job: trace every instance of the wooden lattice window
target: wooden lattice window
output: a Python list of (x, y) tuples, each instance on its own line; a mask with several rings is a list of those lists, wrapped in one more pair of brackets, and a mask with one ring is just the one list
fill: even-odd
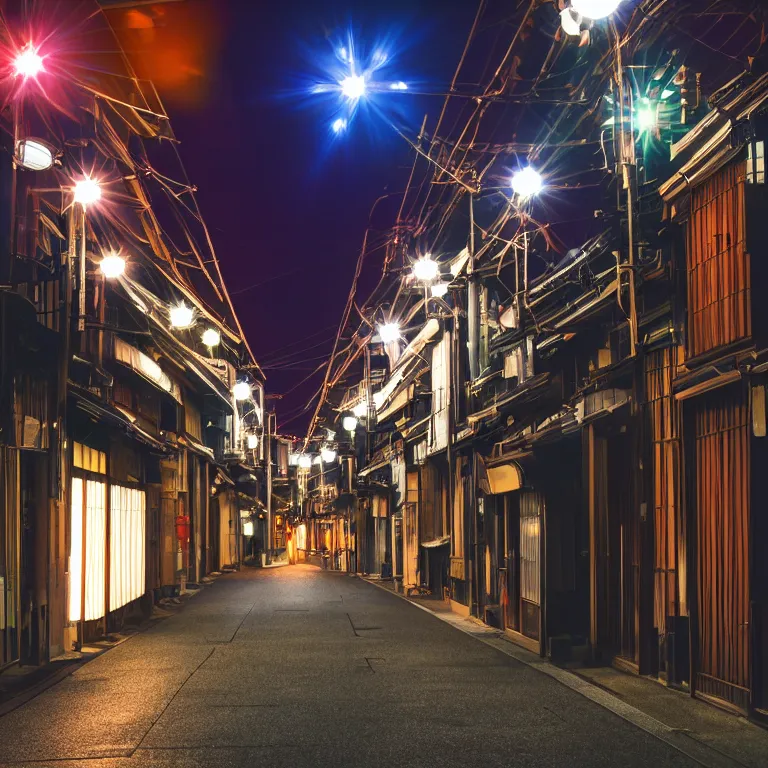
[(744, 161), (730, 165), (694, 189), (691, 198), (691, 214), (688, 226), (687, 266), (688, 278), (688, 356), (694, 357), (749, 337), (751, 333), (750, 266), (746, 246), (745, 185), (745, 166)]

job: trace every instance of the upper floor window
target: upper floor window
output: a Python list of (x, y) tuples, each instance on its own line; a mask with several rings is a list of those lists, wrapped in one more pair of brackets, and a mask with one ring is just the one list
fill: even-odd
[(764, 141), (753, 141), (748, 144), (747, 151), (747, 160), (746, 179), (747, 183), (756, 184), (765, 184), (765, 152)]

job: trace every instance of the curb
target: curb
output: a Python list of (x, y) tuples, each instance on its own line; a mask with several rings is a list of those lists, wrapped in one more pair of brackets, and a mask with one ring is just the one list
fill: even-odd
[(748, 768), (745, 764), (709, 746), (682, 730), (671, 727), (620, 699), (612, 693), (567, 670), (561, 668), (522, 648), (518, 647), (497, 630), (491, 628), (475, 619), (466, 619), (455, 614), (439, 614), (416, 602), (375, 582), (357, 576), (364, 582), (400, 599), (496, 650), (535, 670), (552, 678), (563, 685), (673, 748), (706, 768)]

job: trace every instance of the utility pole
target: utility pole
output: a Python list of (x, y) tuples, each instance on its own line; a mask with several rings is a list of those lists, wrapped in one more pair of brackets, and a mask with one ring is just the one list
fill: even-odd
[(274, 529), (273, 531), (274, 518), (272, 506), (273, 490), (272, 445), (273, 445), (273, 438), (276, 434), (276, 413), (274, 410), (267, 413), (265, 442), (266, 446), (265, 454), (267, 487), (267, 551), (270, 561), (274, 553)]
[(475, 247), (474, 204), (474, 195), (470, 192), (469, 201), (469, 210), (470, 228), (468, 249), (469, 255), (467, 267), (468, 281), (468, 337), (470, 378), (473, 382), (479, 375), (479, 362), (478, 355), (479, 347), (478, 294), (477, 283), (474, 271)]

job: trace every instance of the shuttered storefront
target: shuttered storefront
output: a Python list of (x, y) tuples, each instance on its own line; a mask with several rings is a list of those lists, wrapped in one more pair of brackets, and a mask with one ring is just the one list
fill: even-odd
[(696, 673), (696, 688), (699, 693), (718, 697), (746, 711), (749, 699), (749, 635), (748, 544), (749, 510), (748, 482), (749, 446), (749, 412), (747, 399), (741, 387), (730, 387), (696, 400), (694, 413), (696, 478), (695, 500), (698, 612)]

